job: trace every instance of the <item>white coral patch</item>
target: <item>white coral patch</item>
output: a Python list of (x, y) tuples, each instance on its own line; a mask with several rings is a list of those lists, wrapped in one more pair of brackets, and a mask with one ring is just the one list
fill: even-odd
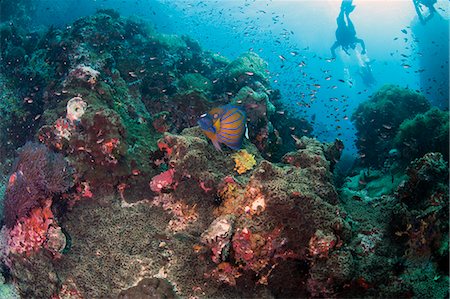
[(67, 104), (67, 119), (71, 120), (72, 121), (76, 121), (80, 120), (80, 119), (85, 112), (87, 107), (87, 103), (80, 97), (74, 97), (69, 100)]

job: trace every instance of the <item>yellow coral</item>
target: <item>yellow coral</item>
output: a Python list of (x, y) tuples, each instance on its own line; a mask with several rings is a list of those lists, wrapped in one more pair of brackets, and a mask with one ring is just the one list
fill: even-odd
[(234, 169), (236, 170), (238, 174), (242, 174), (253, 168), (256, 164), (255, 156), (253, 154), (249, 154), (245, 149), (239, 151), (232, 156), (233, 157), (236, 164)]

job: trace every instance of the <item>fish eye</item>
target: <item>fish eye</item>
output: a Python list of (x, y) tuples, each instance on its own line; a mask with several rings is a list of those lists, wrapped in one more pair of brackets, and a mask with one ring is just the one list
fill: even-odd
[(218, 118), (218, 114), (216, 112), (213, 116), (214, 119)]

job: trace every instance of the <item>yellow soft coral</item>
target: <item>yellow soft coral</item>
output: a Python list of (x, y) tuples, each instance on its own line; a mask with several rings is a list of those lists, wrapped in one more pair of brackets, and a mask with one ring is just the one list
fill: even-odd
[(256, 164), (255, 156), (253, 154), (249, 154), (245, 149), (239, 151), (232, 156), (234, 159), (235, 163), (235, 167), (234, 169), (240, 174), (247, 172), (247, 171), (252, 169)]

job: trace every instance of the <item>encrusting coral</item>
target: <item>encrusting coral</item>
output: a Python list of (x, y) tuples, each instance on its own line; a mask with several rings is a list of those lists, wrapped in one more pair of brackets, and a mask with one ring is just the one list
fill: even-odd
[(253, 168), (256, 164), (255, 156), (253, 154), (249, 154), (244, 148), (243, 150), (240, 150), (234, 154), (232, 156), (235, 162), (235, 168), (234, 168), (238, 174), (242, 174)]

